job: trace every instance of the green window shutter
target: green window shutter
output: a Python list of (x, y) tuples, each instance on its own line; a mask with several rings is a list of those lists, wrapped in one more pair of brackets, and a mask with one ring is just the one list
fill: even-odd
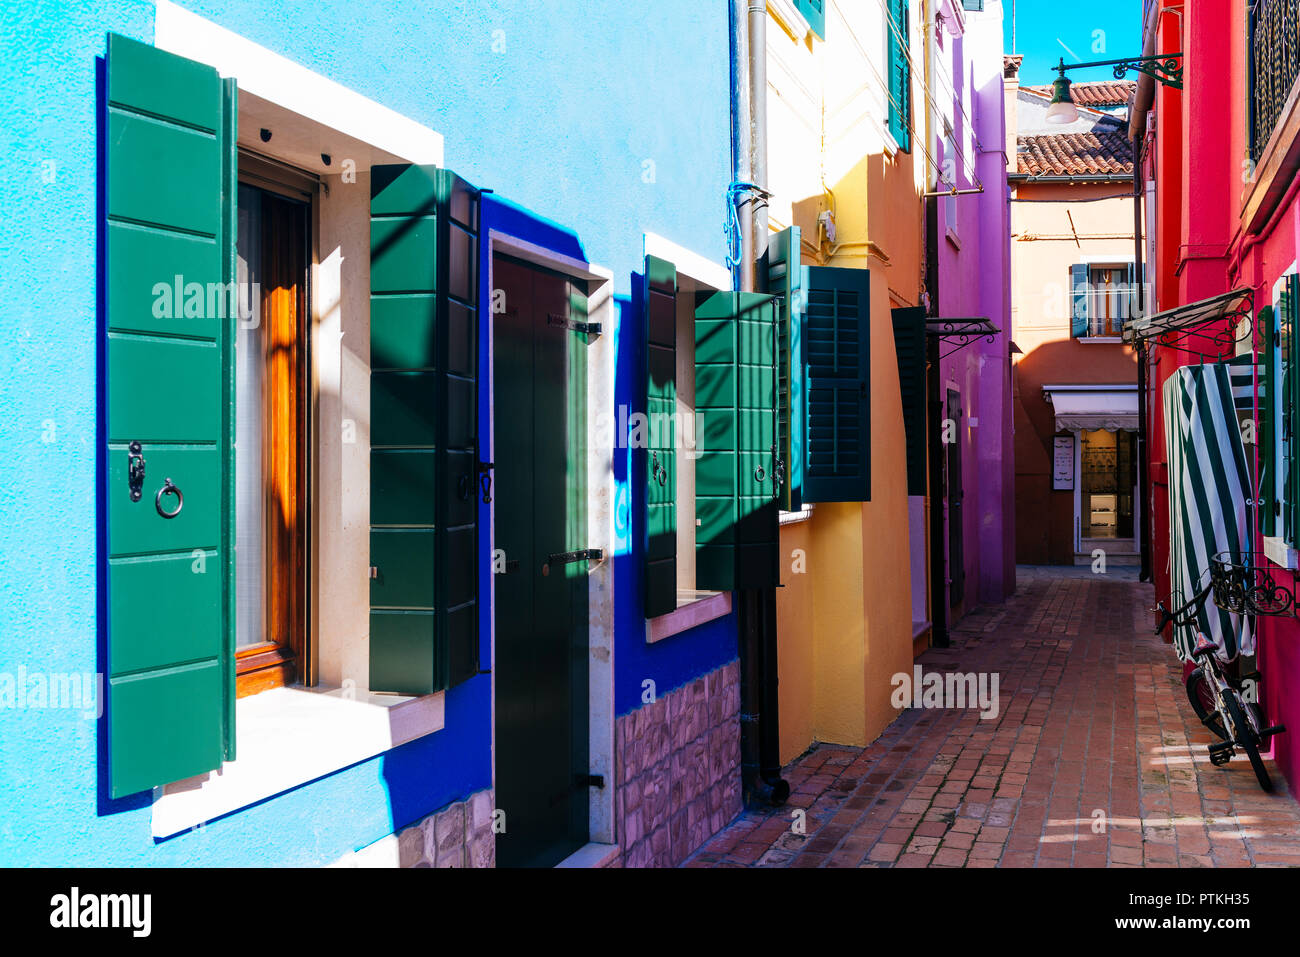
[(381, 165), (371, 170), (371, 321), (370, 688), (375, 691), (420, 695), (444, 690), (474, 675), (478, 669), (478, 492), (477, 401), (478, 191), (450, 171), (427, 166)]
[[(233, 315), (230, 296), (207, 296), (208, 289), (229, 289), (235, 275), (235, 81), (222, 81), (214, 69), (110, 33), (107, 56), (105, 278), (106, 300), (105, 386), (107, 567), (108, 737), (110, 792), (115, 798), (210, 771), (234, 757), (233, 492)], [(205, 290), (202, 316), (185, 315), (175, 284)], [(144, 462), (137, 501), (131, 497), (131, 465)], [(162, 491), (169, 479), (184, 499)]]
[(906, 439), (906, 458), (908, 495), (926, 495), (926, 414), (927, 404), (926, 381), (926, 361), (927, 357), (925, 324), (926, 312), (921, 306), (891, 309)]
[(1073, 264), (1070, 268), (1071, 302), (1071, 337), (1076, 338), (1088, 336), (1089, 309), (1088, 282), (1088, 266), (1084, 264)]
[(1300, 448), (1296, 435), (1296, 401), (1300, 396), (1300, 347), (1300, 295), (1300, 276), (1287, 276), (1286, 289), (1282, 296), (1281, 311), (1282, 329), (1278, 341), (1284, 344), (1282, 358), (1286, 380), (1282, 392), (1282, 435), (1286, 444), (1286, 462), (1278, 466), (1287, 470), (1282, 477), (1283, 500), (1282, 508), (1286, 521), (1283, 528), (1283, 536), (1293, 548), (1300, 539), (1300, 486), (1300, 463), (1296, 463), (1296, 455)]
[(888, 87), (889, 99), (888, 124), (890, 133), (903, 151), (910, 152), (911, 103), (910, 98), (910, 77), (911, 67), (908, 58), (908, 0), (886, 0), (886, 15)]
[(643, 569), (645, 596), (644, 617), (654, 617), (674, 610), (677, 605), (677, 559), (675, 422), (676, 404), (676, 308), (677, 286), (675, 264), (652, 256), (645, 256), (644, 311), (646, 330), (646, 378), (645, 407), (647, 418), (645, 525), (645, 553)]
[(821, 39), (825, 40), (825, 6), (826, 0), (793, 0), (795, 7), (804, 17), (812, 31)]
[(804, 344), (806, 420), (804, 499), (811, 502), (870, 501), (870, 273), (864, 269), (809, 266)]
[(775, 478), (777, 413), (776, 312), (771, 296), (750, 292), (697, 293), (695, 317), (695, 410), (700, 423), (695, 467), (696, 501), (696, 588), (725, 591), (776, 586), (779, 582), (779, 527), (778, 488)]
[(1260, 382), (1264, 397), (1260, 419), (1257, 425), (1257, 439), (1261, 452), (1261, 470), (1259, 478), (1262, 502), (1260, 512), (1261, 534), (1272, 537), (1276, 534), (1278, 506), (1275, 481), (1277, 456), (1274, 443), (1277, 428), (1276, 417), (1280, 408), (1274, 396), (1274, 364), (1277, 358), (1276, 338), (1277, 334), (1273, 306), (1266, 305), (1259, 310), (1256, 320), (1257, 327), (1263, 331), (1263, 368)]
[(801, 339), (805, 297), (803, 281), (806, 270), (800, 263), (800, 227), (792, 226), (772, 236), (765, 257), (763, 272), (765, 277), (767, 292), (774, 295), (777, 312), (777, 434), (780, 507), (788, 512), (802, 508), (804, 407)]

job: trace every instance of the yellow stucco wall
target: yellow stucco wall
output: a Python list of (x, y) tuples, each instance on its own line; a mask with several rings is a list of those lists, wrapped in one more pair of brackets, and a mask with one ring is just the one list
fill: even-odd
[[(769, 174), (772, 229), (798, 224), (804, 234), (803, 263), (871, 270), (871, 394), (872, 466), (870, 503), (818, 503), (810, 519), (782, 526), (781, 541), (786, 562), (777, 594), (781, 761), (788, 762), (816, 741), (862, 746), (875, 739), (898, 714), (889, 703), (892, 674), (910, 671), (912, 663), (908, 504), (906, 490), (905, 439), (890, 309), (916, 303), (922, 286), (922, 171), (911, 153), (892, 152), (885, 130), (885, 97), (872, 72), (882, 61), (870, 53), (885, 42), (880, 9), (828, 2), (827, 42), (796, 42), (776, 24), (769, 26)], [(817, 216), (833, 209), (837, 234), (834, 245), (819, 236)], [(850, 90), (837, 77), (869, 77), (867, 84)], [(914, 40), (914, 58), (920, 59), (920, 42)]]

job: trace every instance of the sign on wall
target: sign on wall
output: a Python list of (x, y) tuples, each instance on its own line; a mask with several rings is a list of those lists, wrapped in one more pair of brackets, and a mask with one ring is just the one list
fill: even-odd
[(1058, 436), (1054, 438), (1053, 475), (1053, 490), (1072, 490), (1074, 486), (1074, 450), (1075, 438), (1072, 434), (1068, 436)]

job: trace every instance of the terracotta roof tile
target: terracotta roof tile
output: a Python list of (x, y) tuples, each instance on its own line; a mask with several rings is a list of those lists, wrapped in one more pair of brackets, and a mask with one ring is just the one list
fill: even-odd
[[(1128, 105), (1133, 98), (1136, 90), (1136, 83), (1132, 81), (1104, 81), (1100, 82), (1074, 82), (1071, 86), (1071, 95), (1077, 106), (1093, 108), (1111, 108)], [(1023, 87), (1031, 92), (1050, 97), (1053, 91), (1051, 85)]]
[(1131, 144), (1122, 130), (1101, 130), (1085, 133), (1067, 133), (1018, 137), (1017, 164), (1018, 172), (1034, 176), (1047, 175), (1130, 174), (1133, 169)]

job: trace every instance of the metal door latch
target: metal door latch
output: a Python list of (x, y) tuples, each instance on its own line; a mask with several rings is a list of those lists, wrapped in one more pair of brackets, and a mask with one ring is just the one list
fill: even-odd
[(599, 336), (602, 330), (601, 323), (576, 321), (556, 314), (548, 314), (547, 319), (548, 325), (561, 327), (589, 335)]
[(129, 497), (132, 502), (137, 502), (141, 500), (146, 470), (146, 460), (142, 453), (142, 444), (137, 440), (132, 440), (128, 448), (128, 475)]
[(547, 564), (564, 564), (577, 562), (585, 560), (600, 561), (604, 558), (603, 550), (598, 548), (589, 549), (559, 553), (554, 553), (548, 556)]
[(492, 478), (491, 471), (494, 467), (494, 462), (478, 462), (477, 470), (479, 474), (479, 481), (482, 498), (482, 502), (486, 504), (492, 503), (491, 494)]

